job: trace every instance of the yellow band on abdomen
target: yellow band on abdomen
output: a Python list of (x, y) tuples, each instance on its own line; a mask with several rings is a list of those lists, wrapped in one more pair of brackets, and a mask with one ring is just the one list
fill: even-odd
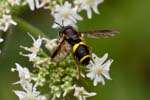
[(80, 63), (82, 63), (85, 59), (90, 57), (90, 55), (86, 55), (84, 56), (80, 59)]
[(79, 46), (80, 45), (87, 45), (83, 42), (80, 42), (76, 44), (73, 46), (73, 52), (74, 54), (76, 50)]

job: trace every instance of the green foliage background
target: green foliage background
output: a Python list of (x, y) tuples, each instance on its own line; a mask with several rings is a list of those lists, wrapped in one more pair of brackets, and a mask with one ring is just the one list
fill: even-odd
[[(92, 19), (88, 20), (86, 16), (86, 11), (80, 14), (84, 16), (84, 20), (78, 23), (78, 31), (101, 29), (118, 29), (121, 33), (115, 37), (111, 38), (107, 38), (103, 39), (103, 38), (98, 39), (86, 38), (87, 42), (91, 47), (93, 52), (100, 56), (107, 52), (109, 53), (109, 57), (114, 59), (114, 63), (112, 64), (110, 72), (113, 81), (106, 81), (106, 85), (102, 86), (100, 83), (97, 87), (93, 87), (91, 81), (89, 81), (90, 84), (89, 91), (93, 91), (97, 92), (97, 96), (87, 99), (90, 100), (149, 100), (150, 98), (150, 43), (150, 8), (149, 3), (150, 5), (150, 0), (105, 0), (105, 2), (99, 6), (100, 13), (102, 14), (98, 15), (94, 14)], [(21, 45), (30, 46), (32, 42), (31, 38), (27, 35), (25, 30), (21, 29), (17, 26), (18, 27), (13, 27), (6, 33), (1, 36), (5, 38), (5, 42), (0, 45), (2, 52), (0, 56), (0, 100), (18, 100), (17, 96), (12, 92), (14, 88), (18, 88), (18, 86), (13, 86), (12, 83), (18, 81), (17, 73), (13, 73), (10, 71), (11, 67), (15, 67), (15, 62), (19, 63), (23, 66), (29, 66), (28, 59), (19, 55), (19, 51), (24, 51), (18, 47)], [(28, 10), (23, 12), (19, 16), (24, 19), (28, 22), (41, 30), (45, 33), (50, 37), (56, 37), (59, 30), (51, 29), (51, 25), (53, 21), (53, 17), (50, 17), (50, 12), (41, 9), (33, 12)]]

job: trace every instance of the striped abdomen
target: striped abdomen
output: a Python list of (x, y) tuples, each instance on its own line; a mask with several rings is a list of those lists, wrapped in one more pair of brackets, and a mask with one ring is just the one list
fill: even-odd
[(89, 50), (87, 46), (84, 42), (80, 41), (82, 42), (77, 43), (74, 45), (73, 46), (73, 52), (78, 61), (82, 64), (86, 64), (85, 65), (89, 64), (90, 58)]

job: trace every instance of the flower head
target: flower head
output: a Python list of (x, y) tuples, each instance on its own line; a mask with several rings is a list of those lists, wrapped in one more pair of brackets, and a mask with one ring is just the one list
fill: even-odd
[[(77, 13), (77, 9), (76, 8), (72, 8), (72, 5), (67, 1), (63, 4), (65, 5), (56, 5), (56, 7), (54, 11), (52, 13), (53, 17), (54, 15), (55, 21), (55, 22), (60, 23), (63, 21), (64, 26), (71, 25), (74, 27), (76, 27), (76, 25), (77, 21), (75, 20), (82, 20), (82, 17), (78, 14)], [(54, 24), (53, 27), (54, 28), (58, 27), (58, 25)]]
[(86, 100), (87, 97), (95, 96), (97, 94), (93, 92), (92, 93), (88, 93), (84, 88), (85, 87), (75, 87), (75, 89), (74, 96), (78, 98), (78, 100)]
[(11, 15), (2, 15), (2, 18), (0, 18), (0, 30), (4, 31), (5, 32), (6, 32), (11, 24), (13, 25), (17, 25), (17, 23), (12, 19)]
[(91, 9), (93, 9), (94, 12), (98, 14), (99, 14), (98, 8), (97, 8), (99, 4), (103, 2), (103, 0), (75, 0), (74, 2), (77, 6), (79, 9), (78, 8), (79, 12), (81, 10), (86, 10), (87, 11), (87, 15), (90, 20), (92, 17), (92, 13)]
[(93, 80), (94, 80), (94, 86), (96, 86), (98, 82), (101, 82), (104, 86), (105, 83), (104, 78), (105, 76), (105, 78), (110, 80), (111, 79), (109, 73), (110, 66), (113, 61), (112, 59), (107, 61), (108, 62), (105, 62), (106, 58), (107, 60), (108, 54), (105, 54), (102, 58), (98, 58), (93, 52), (92, 56), (93, 62), (91, 61), (92, 62), (88, 65), (87, 66), (89, 73), (87, 74), (87, 78), (88, 77)]

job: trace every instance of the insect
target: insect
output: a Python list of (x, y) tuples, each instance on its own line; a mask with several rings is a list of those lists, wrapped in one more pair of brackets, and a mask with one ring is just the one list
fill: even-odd
[(52, 55), (52, 59), (55, 61), (59, 61), (65, 58), (69, 51), (72, 51), (74, 58), (81, 64), (85, 65), (89, 64), (91, 58), (90, 53), (89, 47), (88, 46), (84, 41), (83, 37), (86, 36), (94, 38), (101, 37), (109, 37), (114, 36), (119, 32), (115, 30), (98, 30), (92, 31), (78, 32), (71, 26), (62, 26), (60, 24), (56, 23), (57, 24), (60, 26), (61, 26), (60, 32), (59, 31), (60, 43), (59, 42), (58, 46)]

